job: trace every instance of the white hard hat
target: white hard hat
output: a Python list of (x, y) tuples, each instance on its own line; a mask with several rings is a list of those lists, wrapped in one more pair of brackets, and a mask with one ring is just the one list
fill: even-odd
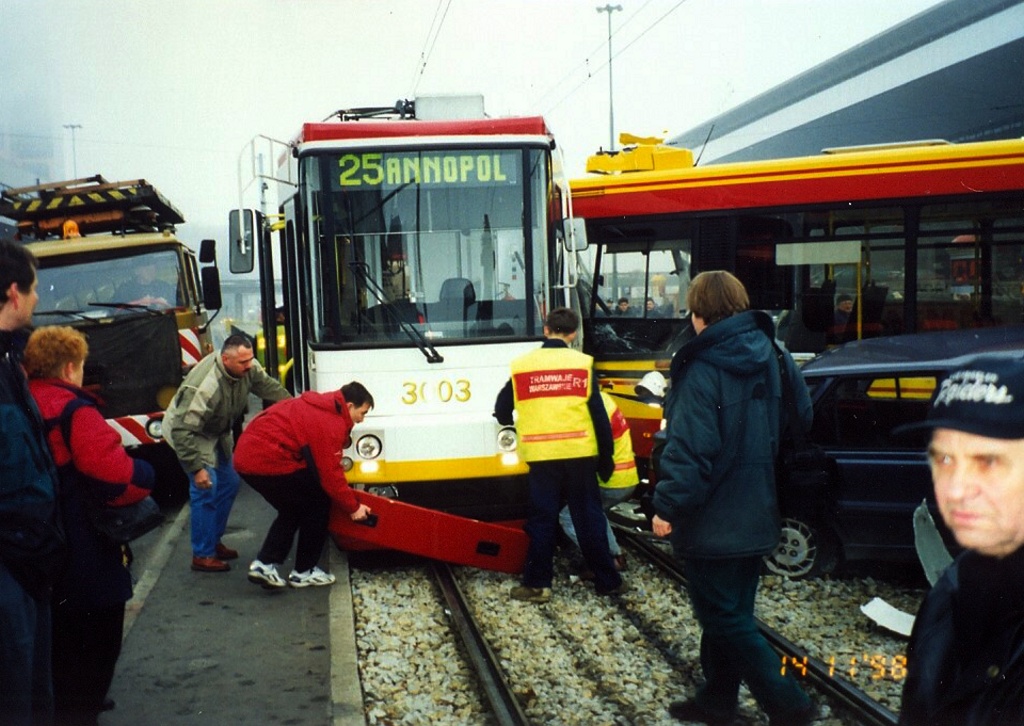
[(663, 398), (666, 392), (667, 384), (664, 375), (657, 371), (651, 371), (644, 375), (635, 388), (635, 391), (638, 396), (654, 396), (658, 398)]

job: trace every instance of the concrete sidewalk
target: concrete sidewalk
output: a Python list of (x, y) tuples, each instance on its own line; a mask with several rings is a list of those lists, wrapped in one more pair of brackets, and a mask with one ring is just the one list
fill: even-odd
[[(339, 579), (333, 587), (266, 591), (248, 582), (245, 574), (272, 520), (274, 510), (243, 482), (223, 542), (241, 552), (228, 573), (198, 573), (190, 570), (189, 514), (187, 505), (176, 518), (138, 543), (134, 571), (139, 580), (126, 614), (126, 636), (110, 696), (118, 706), (100, 717), (101, 726), (136, 726), (147, 723), (174, 726), (278, 723), (299, 726), (361, 726), (365, 723), (356, 659), (347, 560), (331, 543), (329, 550), (330, 569)], [(285, 575), (293, 564), (289, 561), (282, 568)]]

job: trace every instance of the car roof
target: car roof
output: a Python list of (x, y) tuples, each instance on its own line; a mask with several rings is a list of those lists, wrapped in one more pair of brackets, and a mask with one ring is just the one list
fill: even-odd
[(805, 376), (817, 377), (844, 374), (909, 371), (927, 368), (955, 369), (962, 366), (978, 355), (989, 354), (1024, 359), (1024, 325), (902, 335), (854, 341), (826, 351), (805, 364), (802, 369)]

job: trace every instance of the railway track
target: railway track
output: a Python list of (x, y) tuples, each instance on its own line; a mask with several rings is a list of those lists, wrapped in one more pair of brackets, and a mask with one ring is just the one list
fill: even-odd
[[(413, 561), (398, 567), (353, 572), (352, 580), (366, 713), (368, 724), (421, 723), (441, 726), (471, 724), (607, 724), (611, 726), (671, 726), (677, 723), (664, 711), (667, 703), (693, 691), (701, 680), (696, 655), (701, 631), (694, 621), (675, 561), (647, 536), (627, 536), (632, 565), (626, 574), (631, 590), (619, 598), (597, 597), (588, 583), (580, 581), (569, 558), (556, 555), (552, 602), (540, 606), (507, 599), (516, 578), (505, 574)], [(889, 682), (880, 697), (865, 690), (877, 684), (861, 673), (856, 681), (838, 677), (833, 666), (815, 657), (813, 628), (783, 619), (761, 624), (767, 638), (812, 691), (822, 708), (820, 726), (887, 726), (897, 721), (891, 707), (898, 708), (898, 684)], [(826, 637), (835, 642), (850, 641), (849, 648), (902, 648), (858, 639), (862, 634), (832, 628), (836, 599), (855, 608), (860, 599), (833, 583), (819, 583), (833, 588), (831, 604), (824, 604)], [(779, 580), (763, 589), (784, 602), (786, 594), (814, 599), (814, 585)], [(748, 695), (741, 697), (740, 716), (753, 726), (765, 718)], [(758, 608), (765, 619), (775, 616), (775, 607)]]
[[(758, 627), (771, 646), (778, 652), (782, 663), (789, 663), (824, 696), (849, 711), (858, 721), (868, 726), (896, 726), (898, 715), (846, 680), (835, 675), (835, 667), (809, 654), (807, 650), (796, 644), (762, 621), (757, 619)], [(668, 576), (685, 586), (685, 578), (678, 562), (665, 550), (652, 544), (649, 539), (621, 529), (618, 536), (635, 551), (641, 553), (657, 566)]]
[(495, 720), (501, 726), (528, 726), (530, 722), (519, 703), (506, 675), (485, 637), (450, 567), (446, 563), (432, 562), (431, 567), (432, 575), (442, 594), (452, 626), (458, 636), (476, 674), (484, 696), (490, 706)]

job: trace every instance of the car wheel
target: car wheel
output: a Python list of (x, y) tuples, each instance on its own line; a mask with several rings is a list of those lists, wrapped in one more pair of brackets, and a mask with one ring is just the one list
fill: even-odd
[(795, 579), (815, 577), (831, 573), (838, 563), (838, 549), (831, 533), (824, 529), (794, 518), (784, 518), (782, 522), (780, 541), (774, 552), (765, 559), (766, 567), (771, 573)]

